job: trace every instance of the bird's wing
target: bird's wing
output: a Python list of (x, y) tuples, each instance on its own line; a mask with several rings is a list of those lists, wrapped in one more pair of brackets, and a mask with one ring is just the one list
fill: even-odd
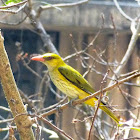
[(77, 71), (71, 67), (67, 65), (66, 66), (62, 66), (58, 68), (58, 70), (66, 79), (79, 88), (84, 91), (90, 94), (91, 94), (95, 92), (94, 90), (88, 82), (89, 81), (86, 81), (82, 75)]
[[(94, 93), (94, 89), (91, 86), (83, 77), (80, 73), (71, 67), (67, 65), (66, 66), (62, 66), (58, 68), (58, 71), (69, 81), (74, 85), (81, 89), (82, 90), (90, 94)], [(116, 121), (119, 126), (119, 119), (115, 116), (111, 110), (111, 107), (103, 106), (106, 105), (105, 103), (101, 101), (100, 106), (101, 104), (100, 108), (107, 114), (115, 121)], [(98, 97), (93, 97), (96, 98), (98, 101)]]

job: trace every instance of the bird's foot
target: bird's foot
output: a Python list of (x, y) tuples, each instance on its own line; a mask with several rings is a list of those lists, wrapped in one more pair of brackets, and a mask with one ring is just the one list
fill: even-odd
[(73, 101), (77, 100), (78, 98), (79, 97), (75, 98), (68, 98), (68, 105), (69, 107), (73, 107)]
[(61, 106), (63, 105), (59, 105), (56, 107), (59, 114), (63, 112), (62, 111)]

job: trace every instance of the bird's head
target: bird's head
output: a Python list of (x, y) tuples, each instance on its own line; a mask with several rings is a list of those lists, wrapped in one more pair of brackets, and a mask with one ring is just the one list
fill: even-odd
[(36, 56), (31, 58), (31, 60), (38, 61), (42, 62), (43, 63), (47, 66), (49, 70), (53, 70), (54, 68), (58, 67), (63, 64), (64, 64), (64, 62), (60, 56), (56, 54), (52, 53), (44, 53), (46, 54)]

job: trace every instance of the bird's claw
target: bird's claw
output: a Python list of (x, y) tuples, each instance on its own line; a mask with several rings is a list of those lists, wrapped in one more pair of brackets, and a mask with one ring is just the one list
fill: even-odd
[(78, 98), (79, 97), (75, 98), (72, 99), (70, 98), (69, 97), (68, 104), (69, 107), (73, 107), (73, 101), (77, 100)]
[(59, 114), (60, 113), (62, 112), (61, 105), (59, 105), (55, 108), (57, 108)]

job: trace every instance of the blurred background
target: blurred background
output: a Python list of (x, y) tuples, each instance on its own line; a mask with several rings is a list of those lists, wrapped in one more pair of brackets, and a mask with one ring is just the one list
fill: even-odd
[[(131, 19), (135, 21), (139, 20), (140, 6), (138, 1), (132, 0), (119, 0), (117, 1), (122, 10), (130, 17), (130, 19), (122, 15), (113, 0), (90, 0), (86, 3), (78, 4), (79, 1), (75, 0), (46, 0), (40, 1), (34, 0), (32, 3), (32, 7), (35, 12), (35, 19), (31, 17), (30, 12), (26, 9), (27, 3), (24, 8), (16, 13), (12, 13), (11, 11), (16, 11), (23, 5), (12, 7), (10, 12), (4, 12), (0, 11), (0, 26), (4, 39), (5, 46), (11, 65), (14, 76), (18, 87), (23, 93), (22, 97), (25, 104), (28, 104), (25, 99), (24, 94), (28, 99), (28, 100), (32, 105), (29, 105), (28, 112), (34, 112), (32, 106), (33, 104), (35, 110), (39, 113), (44, 113), (40, 111), (60, 101), (64, 96), (61, 92), (57, 90), (48, 77), (47, 68), (39, 62), (30, 62), (30, 56), (33, 54), (42, 54), (46, 52), (52, 52), (44, 42), (42, 33), (42, 27), (49, 37), (56, 49), (63, 58), (70, 56), (64, 61), (76, 69), (82, 74), (84, 74), (85, 77), (95, 89), (95, 91), (100, 90), (101, 86), (101, 82), (108, 70), (110, 70), (106, 82), (103, 86), (106, 87), (110, 82), (112, 76), (119, 65), (127, 50), (131, 39), (132, 33), (131, 27), (133, 22)], [(139, 91), (139, 78), (136, 78), (121, 85), (120, 88), (117, 87), (110, 91), (108, 99), (111, 106), (115, 107), (117, 115), (125, 120), (134, 119), (135, 123), (139, 118), (139, 97), (140, 99)], [(86, 117), (94, 114), (94, 110), (85, 105), (78, 105), (78, 107), (70, 107), (64, 110), (60, 113), (54, 114), (48, 117), (52, 122), (71, 136), (76, 140), (86, 139), (88, 135), (91, 122), (91, 120), (83, 122), (71, 123), (74, 118), (82, 120)], [(116, 129), (113, 122), (103, 113), (99, 111), (92, 133), (92, 139), (103, 139), (111, 138), (115, 135)], [(140, 40), (138, 39), (132, 53), (124, 67), (119, 74), (117, 78), (120, 79), (123, 74), (139, 69), (139, 48), (140, 48), (139, 44)], [(2, 88), (0, 86), (0, 106), (8, 107)], [(0, 109), (0, 119), (3, 120), (12, 117), (10, 112)], [(140, 133), (134, 130), (130, 130), (127, 138), (136, 136), (140, 138)], [(8, 131), (0, 132), (0, 139), (7, 139)], [(42, 130), (41, 137), (49, 140), (49, 134), (43, 131)], [(0, 123), (1, 128), (7, 127), (10, 123)], [(41, 13), (38, 9), (42, 6), (47, 6), (50, 8), (42, 9)], [(57, 6), (57, 4), (66, 4), (65, 6), (61, 7)], [(41, 127), (49, 127), (44, 124), (40, 123)], [(67, 6), (67, 4), (78, 3), (72, 6)], [(38, 23), (41, 24), (41, 28), (37, 27)], [(3, 1), (1, 1), (1, 6), (4, 6)], [(123, 134), (125, 132), (121, 132), (120, 139)], [(136, 118), (131, 117), (133, 113)], [(79, 52), (83, 50), (86, 52)], [(9, 5), (10, 1), (6, 4)]]

